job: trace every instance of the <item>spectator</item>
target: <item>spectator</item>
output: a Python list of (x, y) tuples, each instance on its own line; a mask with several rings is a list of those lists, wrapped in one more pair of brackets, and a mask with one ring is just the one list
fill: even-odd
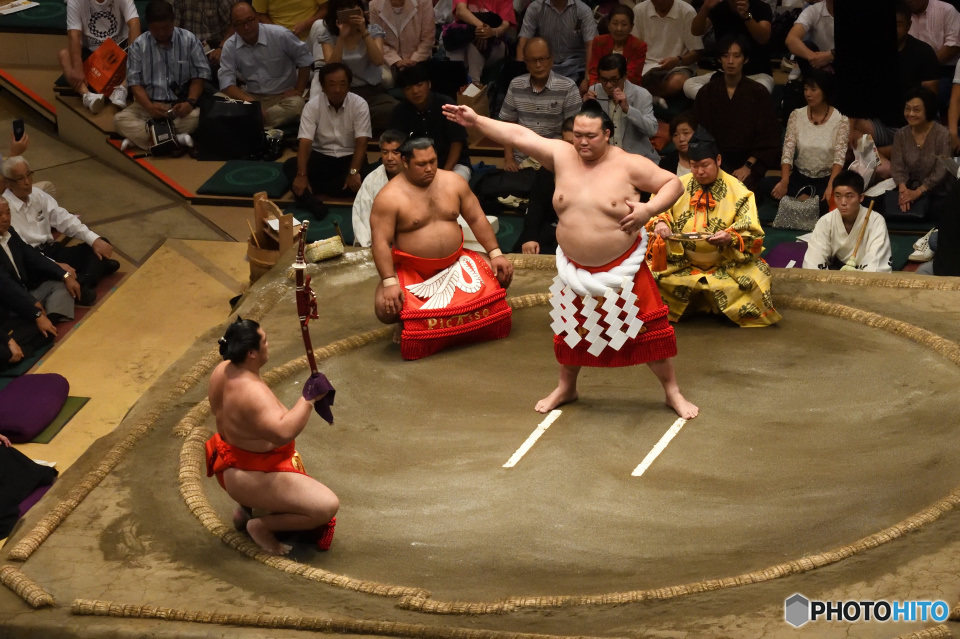
[(723, 166), (728, 168), (731, 175), (745, 184), (752, 192), (767, 171), (777, 165), (780, 157), (780, 129), (769, 93), (758, 83), (744, 76), (743, 71), (748, 59), (744, 53), (745, 43), (740, 36), (726, 36), (718, 45), (722, 70), (714, 75), (711, 80), (698, 94), (695, 103), (695, 112), (698, 121), (715, 139), (722, 155)]
[(951, 71), (960, 58), (960, 12), (955, 8), (942, 0), (906, 0), (912, 15), (910, 30), (910, 35), (928, 44), (934, 49), (940, 65), (947, 66)]
[[(10, 186), (3, 194), (3, 198), (9, 206), (14, 226), (22, 240), (58, 264), (60, 268), (71, 273), (82, 288), (82, 295), (78, 298), (85, 306), (95, 302), (95, 287), (103, 277), (117, 271), (119, 263), (112, 259), (113, 249), (112, 245), (85, 226), (76, 215), (70, 213), (60, 206), (55, 199), (34, 186), (32, 180), (33, 174), (26, 160), (18, 155), (3, 159), (2, 172)], [(54, 228), (66, 237), (81, 241), (78, 245), (68, 246), (54, 240), (53, 232)]]
[(614, 126), (609, 143), (631, 153), (642, 155), (656, 164), (661, 160), (651, 143), (649, 138), (657, 133), (659, 124), (653, 111), (652, 98), (649, 92), (627, 80), (627, 62), (623, 55), (614, 53), (603, 56), (598, 63), (599, 82), (591, 87), (584, 96), (584, 100), (596, 99), (611, 118)]
[(950, 138), (948, 130), (937, 121), (936, 95), (924, 86), (908, 92), (903, 112), (908, 125), (898, 131), (894, 137), (891, 161), (891, 175), (897, 186), (897, 191), (887, 191), (884, 202), (884, 215), (890, 217), (901, 213), (910, 217), (923, 219), (928, 216), (938, 198), (944, 194), (947, 188), (945, 180), (947, 170), (938, 157), (950, 155)]
[(630, 33), (634, 28), (634, 13), (632, 9), (622, 4), (618, 4), (610, 12), (607, 17), (609, 34), (601, 35), (594, 39), (592, 46), (591, 63), (588, 69), (588, 81), (590, 85), (598, 83), (597, 63), (603, 56), (613, 53), (622, 55), (627, 60), (627, 70), (626, 77), (633, 85), (641, 86), (648, 45)]
[[(555, 191), (555, 173), (543, 168), (537, 171), (529, 195), (528, 209), (523, 219), (523, 228), (516, 244), (523, 254), (555, 254), (557, 248), (556, 231), (558, 217), (552, 203)], [(574, 144), (575, 138), (573, 133), (574, 117), (569, 117), (562, 123), (562, 139), (570, 144)]]
[(447, 119), (441, 110), (444, 104), (456, 104), (451, 98), (432, 92), (428, 69), (423, 65), (417, 65), (399, 73), (398, 83), (403, 93), (404, 99), (393, 110), (390, 128), (399, 130), (405, 134), (406, 139), (429, 138), (433, 140), (433, 147), (438, 157), (438, 168), (453, 171), (469, 182), (471, 175), (471, 165), (468, 152), (467, 133), (465, 128)]
[(485, 69), (498, 63), (505, 57), (508, 33), (517, 23), (512, 0), (453, 0), (453, 14), (461, 24), (475, 27), (474, 41), (458, 47), (450, 38), (445, 39), (444, 44), (447, 57), (452, 60), (464, 62), (472, 80), (479, 82)]
[(237, 2), (232, 9), (231, 16), (236, 33), (228, 38), (223, 48), (219, 73), (220, 89), (226, 96), (235, 99), (260, 103), (265, 127), (274, 128), (297, 119), (304, 107), (303, 95), (309, 82), (313, 59), (309, 49), (286, 28), (271, 24), (260, 24), (252, 7), (245, 2)]
[(366, 151), (371, 132), (369, 108), (361, 97), (350, 91), (352, 76), (350, 68), (341, 63), (329, 63), (320, 70), (321, 93), (311, 99), (304, 109), (300, 122), (298, 154), (284, 163), (284, 171), (292, 183), (292, 189), (299, 203), (316, 212), (318, 205), (311, 195), (323, 194), (336, 197), (348, 196), (360, 189), (366, 166)]
[(669, 126), (669, 132), (675, 151), (664, 156), (660, 163), (660, 167), (674, 173), (679, 177), (689, 174), (691, 170), (688, 154), (689, 144), (698, 126), (697, 120), (693, 111), (687, 111), (674, 117)]
[(834, 179), (837, 207), (819, 219), (812, 233), (803, 261), (802, 269), (840, 269), (845, 266), (871, 272), (891, 272), (891, 245), (885, 221), (881, 215), (871, 215), (866, 207), (862, 206), (864, 186), (863, 178), (856, 172), (847, 170), (839, 173)]
[(822, 69), (830, 66), (834, 59), (834, 0), (825, 0), (810, 5), (801, 12), (786, 38), (785, 43), (789, 51), (802, 61), (806, 66), (816, 69)]
[(231, 22), (231, 8), (238, 0), (173, 0), (173, 6), (175, 14), (175, 26), (190, 32), (196, 36), (204, 47), (210, 67), (214, 69), (218, 68), (223, 45), (235, 31)]
[[(37, 312), (41, 310), (33, 299), (16, 282), (0, 269), (0, 331), (6, 340), (0, 340), (0, 370), (10, 367), (31, 356), (38, 350), (52, 344), (56, 335), (56, 329), (44, 315), (37, 317)], [(0, 446), (4, 443), (0, 434)], [(17, 297), (22, 299), (22, 303), (18, 303)]]
[[(529, 73), (516, 77), (510, 84), (499, 116), (502, 121), (520, 124), (544, 137), (556, 139), (561, 138), (561, 126), (564, 120), (578, 113), (582, 104), (577, 85), (568, 78), (552, 71), (554, 57), (546, 40), (542, 38), (534, 38), (524, 43), (525, 63)], [(527, 162), (526, 156), (514, 150), (511, 146), (504, 146), (504, 169), (508, 171), (518, 171), (521, 163)]]
[[(81, 95), (83, 106), (96, 115), (104, 107), (104, 95), (90, 91), (86, 84), (83, 62), (109, 37), (121, 48), (140, 37), (140, 21), (133, 0), (67, 0), (67, 23), (68, 47), (59, 52), (58, 59), (65, 78), (70, 86)], [(127, 88), (120, 84), (111, 93), (108, 100), (120, 110), (126, 106)]]
[(302, 40), (306, 40), (314, 24), (325, 17), (327, 13), (328, 5), (326, 0), (253, 0), (252, 4), (258, 15), (259, 20), (266, 24), (275, 24), (287, 28), (295, 35)]
[(911, 24), (911, 12), (905, 0), (898, 0), (896, 7), (896, 26), (898, 54), (897, 82), (893, 88), (901, 98), (896, 102), (898, 110), (873, 114), (871, 118), (851, 119), (851, 146), (866, 133), (872, 137), (883, 160), (883, 164), (877, 169), (877, 177), (889, 175), (889, 158), (891, 153), (894, 135), (905, 123), (902, 107), (906, 93), (922, 85), (934, 92), (938, 91), (938, 62), (934, 50), (927, 44), (908, 34)]
[[(759, 83), (771, 94), (774, 85), (771, 73), (770, 54), (767, 47), (772, 31), (772, 12), (770, 7), (760, 0), (705, 0), (691, 24), (692, 35), (703, 36), (711, 26), (718, 43), (732, 36), (739, 36), (742, 42), (742, 50), (749, 55), (749, 60), (744, 68), (744, 74), (752, 80)], [(709, 76), (697, 76), (686, 81), (683, 90), (690, 99), (695, 99), (698, 92), (709, 80)], [(717, 53), (723, 55), (722, 50)]]
[(0, 296), (6, 309), (22, 318), (33, 318), (38, 329), (45, 335), (49, 336), (57, 334), (53, 324), (72, 319), (74, 315), (74, 299), (81, 297), (81, 287), (73, 275), (24, 242), (11, 226), (10, 206), (6, 200), (0, 199), (0, 274)]
[(435, 17), (433, 5), (429, 0), (373, 0), (370, 4), (370, 22), (384, 30), (383, 47), (383, 56), (386, 64), (391, 65), (395, 72), (410, 67), (431, 57), (435, 39)]
[(586, 91), (587, 82), (586, 71), (591, 62), (592, 48), (591, 44), (598, 34), (592, 10), (580, 0), (535, 0), (527, 9), (519, 35), (516, 60), (525, 61), (525, 49), (527, 41), (536, 36), (546, 39), (553, 56), (552, 60), (556, 74), (567, 77), (582, 86), (582, 92)]
[[(381, 67), (384, 63), (383, 45), (384, 31), (378, 24), (369, 25), (362, 11), (360, 0), (330, 0), (330, 10), (325, 18), (315, 24), (311, 32), (310, 40), (321, 44), (324, 59), (327, 64), (341, 62), (350, 68), (353, 76), (351, 91), (365, 100), (368, 104), (373, 132), (380, 132), (386, 129), (397, 100), (388, 94), (383, 82), (383, 71)], [(360, 9), (359, 13), (353, 15), (348, 23), (343, 24), (338, 21), (338, 12), (346, 9)]]
[(822, 210), (829, 210), (827, 204), (833, 194), (833, 180), (843, 170), (849, 137), (849, 120), (831, 105), (832, 91), (832, 75), (821, 71), (812, 70), (804, 79), (804, 96), (808, 106), (793, 111), (789, 117), (783, 147), (781, 162), (781, 179), (772, 190), (773, 198), (780, 199), (785, 195), (796, 197), (806, 188), (800, 199), (808, 198), (808, 187), (814, 187), (816, 195), (820, 196)]
[(633, 35), (647, 44), (647, 55), (643, 71), (643, 84), (655, 97), (666, 98), (681, 94), (685, 82), (696, 74), (695, 64), (699, 59), (703, 44), (701, 37), (693, 35), (691, 30), (693, 18), (698, 14), (689, 3), (682, 0), (646, 0), (636, 5), (634, 10), (635, 24)]
[(354, 235), (354, 245), (369, 248), (372, 243), (370, 224), (370, 216), (374, 199), (387, 182), (398, 174), (402, 168), (400, 148), (407, 137), (403, 132), (395, 129), (388, 129), (379, 137), (379, 145), (381, 157), (381, 165), (368, 174), (364, 180), (354, 200), (352, 211), (352, 223)]
[(127, 80), (135, 102), (117, 114), (114, 119), (115, 128), (125, 139), (122, 147), (123, 151), (131, 144), (145, 150), (150, 148), (151, 139), (147, 129), (149, 119), (172, 119), (181, 146), (193, 147), (190, 135), (199, 125), (199, 111), (197, 102), (203, 91), (205, 81), (212, 80), (211, 71), (200, 42), (194, 34), (174, 26), (174, 10), (165, 0), (152, 0), (146, 5), (145, 20), (148, 31), (142, 35), (129, 47), (127, 65)]
[[(23, 156), (29, 145), (29, 134), (25, 132), (23, 136), (19, 141), (11, 133), (10, 151), (8, 156)], [(56, 197), (56, 190), (53, 184), (48, 181), (34, 182), (34, 186), (45, 192), (53, 197)], [(0, 195), (10, 186), (0, 171)], [(4, 157), (0, 152), (0, 163)]]

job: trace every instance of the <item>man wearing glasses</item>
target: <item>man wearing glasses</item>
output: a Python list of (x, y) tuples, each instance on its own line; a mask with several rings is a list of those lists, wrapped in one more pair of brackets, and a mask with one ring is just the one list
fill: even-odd
[[(54, 198), (33, 185), (33, 174), (26, 160), (18, 155), (3, 159), (2, 172), (9, 186), (2, 196), (10, 208), (13, 227), (25, 243), (39, 250), (79, 283), (75, 296), (80, 305), (92, 305), (96, 299), (95, 287), (102, 278), (116, 271), (120, 263), (112, 259), (113, 249), (112, 245), (85, 226), (78, 217), (61, 207)], [(81, 241), (77, 245), (68, 246), (53, 240), (53, 227), (67, 237)]]
[(645, 89), (633, 84), (626, 79), (627, 62), (623, 55), (612, 53), (601, 58), (598, 63), (598, 82), (590, 87), (584, 97), (584, 101), (592, 99), (597, 100), (615, 125), (609, 143), (631, 153), (642, 155), (659, 165), (660, 157), (653, 147), (650, 138), (658, 132), (658, 122), (653, 111), (651, 94)]
[[(524, 60), (529, 73), (517, 77), (510, 84), (500, 114), (500, 120), (521, 125), (546, 138), (560, 140), (563, 121), (577, 114), (581, 106), (580, 94), (576, 84), (568, 78), (553, 72), (553, 57), (547, 41), (540, 37), (527, 40), (524, 50)], [(506, 143), (504, 149), (504, 170), (516, 171), (527, 166), (540, 166)]]
[(274, 24), (260, 24), (253, 8), (245, 2), (239, 2), (232, 7), (232, 23), (236, 31), (224, 44), (220, 61), (219, 82), (222, 93), (233, 99), (259, 102), (263, 111), (264, 127), (275, 128), (296, 119), (303, 110), (305, 102), (302, 96), (308, 87), (313, 63), (313, 56), (309, 48), (288, 29)]

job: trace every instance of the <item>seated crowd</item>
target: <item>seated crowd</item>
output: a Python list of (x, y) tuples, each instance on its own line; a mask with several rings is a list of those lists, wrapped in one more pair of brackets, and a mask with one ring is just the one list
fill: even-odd
[[(941, 221), (940, 205), (952, 185), (941, 157), (960, 151), (960, 13), (945, 0), (897, 0), (897, 67), (891, 75), (899, 109), (877, 108), (866, 117), (849, 118), (835, 106), (834, 0), (807, 2), (786, 36), (785, 47), (797, 59), (803, 102), (780, 119), (772, 96), (773, 10), (766, 0), (643, 0), (634, 7), (616, 5), (601, 20), (584, 0), (535, 0), (527, 5), (506, 0), (371, 0), (195, 0), (150, 0), (140, 21), (132, 0), (68, 0), (68, 42), (59, 55), (65, 79), (81, 96), (84, 107), (97, 114), (109, 103), (116, 106), (115, 125), (125, 147), (151, 148), (150, 121), (169, 120), (181, 147), (193, 147), (202, 101), (216, 95), (260, 104), (264, 128), (297, 127), (295, 156), (283, 165), (298, 203), (323, 216), (325, 198), (354, 197), (353, 223), (357, 245), (370, 246), (370, 213), (376, 193), (403, 168), (397, 151), (406, 138), (432, 138), (439, 166), (471, 182), (472, 170), (466, 129), (445, 119), (440, 109), (458, 99), (436, 89), (450, 86), (449, 65), (459, 63), (473, 81), (492, 80), (491, 103), (499, 118), (557, 140), (572, 132), (572, 119), (586, 101), (595, 101), (612, 124), (609, 143), (685, 178), (685, 207), (707, 219), (712, 214), (740, 220), (739, 201), (792, 200), (819, 198), (821, 218), (811, 236), (804, 268), (891, 269), (887, 221)], [(11, 220), (2, 236), (0, 283), (25, 299), (4, 308), (47, 336), (54, 319), (71, 317), (73, 301), (92, 303), (96, 281), (116, 268), (110, 243), (94, 234), (33, 182), (23, 141), (14, 141), (2, 168), (5, 181), (0, 216)], [(502, 169), (523, 179), (530, 208), (516, 252), (552, 252), (556, 249), (553, 174), (506, 144)], [(126, 81), (106, 96), (92, 92), (85, 82), (82, 62), (109, 37), (127, 51)], [(766, 266), (753, 250), (764, 234), (755, 215), (716, 249), (762, 280)], [(709, 281), (683, 282), (691, 264), (703, 263), (702, 247), (685, 240), (658, 279), (665, 295), (681, 298)], [(667, 238), (692, 230), (699, 218), (677, 212), (650, 231)], [(864, 134), (876, 146), (877, 166), (848, 168)], [(913, 261), (930, 261), (942, 239), (935, 230), (916, 243)], [(870, 211), (860, 204), (872, 179), (894, 181)], [(760, 311), (759, 325), (778, 319), (765, 313), (769, 300), (754, 298), (748, 302)], [(367, 146), (377, 136), (382, 163), (368, 165)], [(70, 249), (54, 239), (53, 229), (80, 242)], [(23, 256), (49, 256), (55, 266), (37, 270), (41, 260)], [(699, 72), (697, 66), (716, 58), (716, 72)], [(36, 318), (24, 300), (38, 296)], [(59, 305), (48, 308), (43, 300), (55, 294)]]

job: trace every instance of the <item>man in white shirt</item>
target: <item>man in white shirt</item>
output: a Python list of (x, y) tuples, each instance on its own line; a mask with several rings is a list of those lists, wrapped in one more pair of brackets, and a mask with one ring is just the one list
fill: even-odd
[(647, 54), (643, 71), (643, 85), (655, 96), (666, 98), (681, 94), (685, 81), (696, 74), (696, 65), (704, 45), (701, 37), (691, 34), (691, 24), (697, 12), (689, 3), (682, 0), (645, 0), (634, 7), (635, 17), (633, 35), (647, 44)]
[(823, 0), (807, 7), (801, 12), (786, 38), (785, 43), (790, 52), (813, 67), (818, 69), (828, 67), (834, 61), (834, 0)]
[[(68, 84), (82, 96), (83, 105), (95, 114), (100, 112), (104, 105), (104, 95), (90, 91), (86, 84), (84, 62), (108, 37), (122, 48), (137, 39), (141, 33), (139, 17), (133, 0), (67, 0), (67, 21), (68, 47), (59, 51), (58, 60)], [(120, 110), (126, 106), (128, 89), (122, 84), (115, 88), (108, 98)]]
[(905, 0), (912, 13), (909, 35), (927, 43), (933, 48), (941, 65), (952, 66), (956, 64), (960, 58), (960, 12), (950, 4), (941, 0)]
[(366, 163), (366, 151), (371, 132), (370, 112), (365, 99), (349, 91), (352, 80), (352, 71), (343, 63), (329, 63), (319, 70), (322, 92), (311, 99), (303, 109), (298, 137), (299, 141), (298, 154), (284, 163), (284, 171), (291, 182), (294, 194), (301, 205), (313, 209), (316, 205), (313, 195), (323, 194), (335, 197), (349, 196), (359, 191)]
[(838, 174), (834, 181), (834, 197), (838, 207), (818, 220), (809, 242), (802, 265), (804, 269), (826, 269), (856, 270), (874, 272), (891, 272), (891, 244), (883, 216), (871, 212), (862, 206), (864, 182), (861, 176), (853, 171), (845, 170)]
[[(3, 159), (2, 172), (7, 181), (8, 187), (2, 197), (10, 205), (13, 227), (27, 244), (39, 250), (76, 278), (83, 290), (78, 302), (85, 305), (92, 304), (96, 300), (95, 288), (99, 280), (119, 269), (119, 263), (112, 259), (113, 247), (81, 222), (77, 216), (60, 207), (54, 198), (34, 186), (32, 180), (33, 174), (26, 160), (19, 155)], [(53, 227), (67, 237), (80, 240), (80, 244), (68, 246), (54, 240)]]
[(372, 238), (370, 224), (370, 215), (374, 200), (379, 192), (394, 176), (398, 175), (402, 167), (400, 149), (407, 136), (404, 133), (396, 129), (388, 129), (379, 137), (379, 144), (381, 156), (381, 165), (371, 172), (363, 181), (354, 201), (352, 212), (352, 222), (354, 237), (354, 245), (369, 248), (372, 243)]

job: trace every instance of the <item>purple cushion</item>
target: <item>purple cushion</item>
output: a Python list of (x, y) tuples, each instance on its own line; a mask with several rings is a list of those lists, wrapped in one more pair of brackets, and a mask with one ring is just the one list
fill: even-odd
[(19, 504), (18, 511), (19, 518), (22, 518), (40, 499), (51, 487), (50, 484), (38, 487)]
[(5, 434), (13, 443), (22, 443), (31, 441), (53, 421), (65, 403), (69, 390), (69, 383), (63, 376), (56, 374), (30, 374), (18, 377), (0, 391), (0, 433)]
[(781, 268), (787, 268), (791, 261), (795, 263), (789, 267), (796, 268), (802, 268), (803, 260), (808, 246), (806, 242), (783, 242), (775, 246), (764, 258), (770, 267)]

